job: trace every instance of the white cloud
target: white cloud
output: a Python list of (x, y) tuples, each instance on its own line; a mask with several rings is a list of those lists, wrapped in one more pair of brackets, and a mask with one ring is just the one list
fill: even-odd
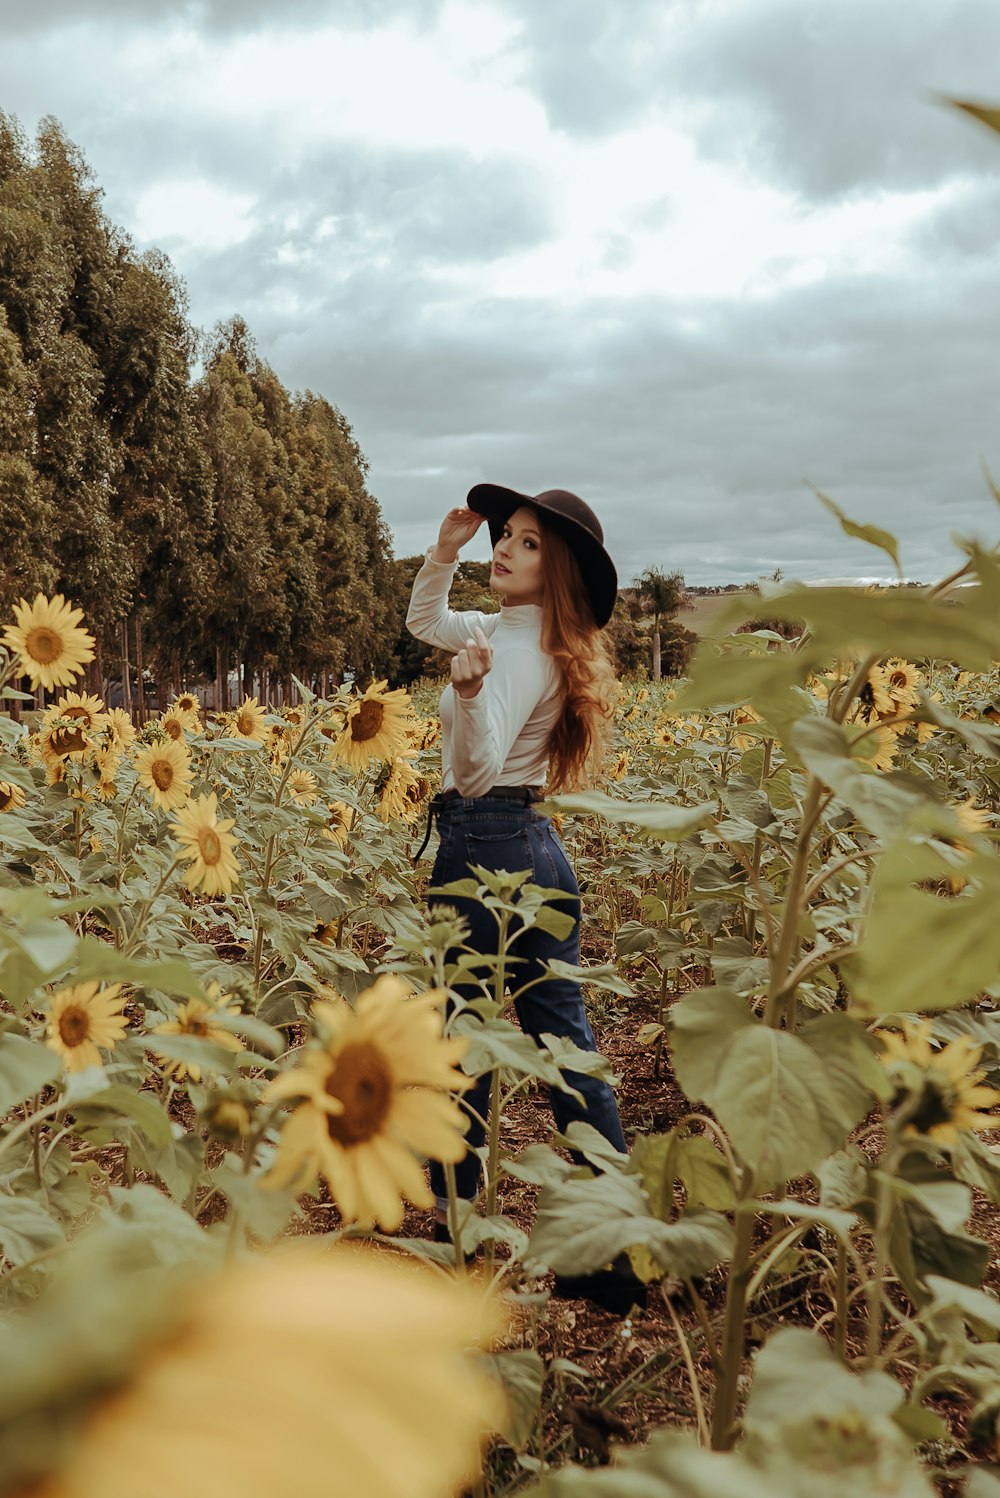
[(219, 184), (200, 179), (179, 179), (163, 178), (142, 189), (135, 198), (132, 222), (128, 226), (139, 242), (158, 245), (168, 250), (180, 246), (215, 251), (237, 246), (253, 233), (255, 200), (251, 195), (227, 189)]

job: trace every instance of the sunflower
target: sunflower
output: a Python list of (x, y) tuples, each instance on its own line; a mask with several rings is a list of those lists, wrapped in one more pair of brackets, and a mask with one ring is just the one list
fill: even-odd
[(213, 1137), (227, 1141), (235, 1141), (246, 1137), (251, 1125), (251, 1112), (248, 1104), (252, 1099), (241, 1096), (231, 1088), (212, 1092), (202, 1113), (203, 1120)]
[(944, 1144), (956, 1144), (960, 1132), (988, 1130), (996, 1126), (998, 1120), (982, 1109), (995, 1109), (1000, 1102), (1000, 1091), (981, 1085), (985, 1072), (977, 1067), (984, 1049), (968, 1036), (961, 1036), (935, 1051), (932, 1044), (932, 1027), (927, 1020), (914, 1023), (903, 1020), (903, 1035), (885, 1031), (877, 1032), (884, 1048), (883, 1062), (900, 1088), (893, 1106), (906, 1106), (905, 1133), (918, 1133)]
[(345, 727), (330, 749), (331, 759), (335, 762), (342, 761), (358, 771), (364, 769), (371, 759), (392, 760), (406, 748), (407, 732), (411, 722), (409, 694), (403, 688), (387, 691), (387, 681), (372, 684), (361, 698), (352, 703), (348, 709)]
[(121, 749), (117, 742), (113, 741), (101, 747), (95, 748), (91, 754), (90, 764), (98, 779), (97, 794), (104, 800), (113, 800), (117, 793), (116, 776), (120, 766)]
[(135, 768), (138, 782), (150, 795), (155, 805), (165, 812), (184, 806), (190, 797), (192, 781), (191, 756), (185, 745), (169, 739), (152, 743), (139, 750), (135, 758)]
[(108, 715), (102, 700), (94, 694), (74, 692), (66, 692), (56, 703), (47, 709), (42, 718), (42, 723), (47, 724), (56, 719), (66, 719), (75, 720), (85, 725), (88, 730), (96, 732), (108, 725)]
[(196, 729), (200, 727), (201, 721), (201, 706), (197, 695), (189, 691), (183, 691), (176, 696), (173, 702), (169, 705), (172, 710), (182, 713), (192, 721), (191, 726)]
[(69, 685), (94, 657), (95, 638), (79, 625), (84, 611), (72, 608), (60, 593), (48, 600), (39, 592), (31, 606), (23, 598), (14, 606), (15, 624), (7, 626), (0, 641), (17, 657), (17, 676), (28, 675), (33, 691), (40, 685), (50, 690)]
[(161, 716), (158, 721), (158, 726), (169, 739), (177, 743), (183, 744), (185, 732), (201, 725), (193, 722), (188, 714), (177, 708), (176, 704), (171, 704)]
[(310, 804), (316, 798), (318, 783), (314, 773), (302, 768), (291, 771), (287, 783), (287, 789), (297, 802), (304, 805)]
[[(937, 724), (929, 722), (920, 722), (915, 725), (917, 742), (921, 744), (928, 742), (933, 735), (940, 731)], [(936, 690), (930, 694), (930, 700), (939, 704), (943, 702), (942, 693)]]
[(886, 717), (894, 715), (896, 708), (889, 686), (888, 674), (882, 666), (876, 664), (869, 668), (866, 679), (858, 694), (860, 706), (860, 716), (866, 723), (877, 717)]
[[(733, 710), (732, 721), (734, 726), (739, 727), (761, 723), (763, 721), (760, 714), (749, 704), (745, 704)], [(733, 743), (744, 753), (761, 741), (758, 738), (740, 733), (735, 733)]]
[(287, 724), (291, 727), (297, 728), (301, 727), (304, 721), (304, 711), (302, 706), (287, 706), (281, 709), (281, 715)]
[(120, 985), (112, 985), (99, 992), (98, 982), (94, 981), (59, 990), (51, 996), (46, 1027), (46, 1044), (59, 1054), (67, 1071), (74, 1072), (102, 1064), (98, 1048), (109, 1050), (126, 1034), (127, 1022), (122, 1012), (125, 1000), (120, 996)]
[(900, 658), (891, 658), (886, 661), (883, 668), (888, 691), (892, 699), (895, 713), (904, 713), (916, 707), (919, 701), (918, 689), (922, 681), (921, 674), (914, 665)]
[(892, 728), (881, 726), (854, 740), (851, 746), (851, 753), (873, 764), (875, 770), (890, 770), (898, 748), (898, 739)]
[(22, 787), (12, 782), (0, 780), (0, 814), (23, 807), (26, 801), (26, 794)]
[[(218, 983), (213, 981), (207, 986), (205, 999), (196, 997), (178, 1006), (175, 1018), (154, 1026), (149, 1033), (155, 1035), (176, 1035), (197, 1037), (236, 1053), (244, 1050), (243, 1042), (232, 1031), (217, 1023), (221, 1019), (230, 1019), (239, 1015), (241, 1011), (230, 993), (223, 993)], [(196, 1063), (164, 1058), (163, 1074), (180, 1082), (189, 1077), (194, 1082), (200, 1082), (202, 1074), (201, 1069)]]
[(119, 707), (108, 710), (107, 717), (107, 729), (110, 739), (123, 751), (127, 751), (136, 740), (136, 730), (129, 714)]
[(181, 857), (192, 863), (184, 878), (187, 887), (192, 890), (199, 889), (208, 895), (229, 894), (239, 881), (239, 866), (235, 855), (236, 839), (229, 833), (235, 819), (217, 819), (217, 795), (213, 792), (193, 799), (173, 819), (174, 834), (182, 845)]
[(246, 696), (242, 704), (229, 719), (225, 731), (225, 736), (251, 740), (263, 745), (269, 742), (269, 731), (265, 723), (266, 712), (255, 697)]
[(46, 766), (64, 762), (72, 756), (81, 757), (94, 745), (83, 724), (75, 721), (54, 719), (42, 724), (39, 729), (38, 739), (41, 755)]
[(434, 1203), (416, 1155), (457, 1162), (465, 1153), (463, 1114), (446, 1092), (473, 1085), (453, 1064), (466, 1051), (466, 1040), (443, 1038), (442, 1010), (447, 995), (434, 991), (410, 998), (402, 980), (386, 974), (360, 996), (355, 1007), (323, 1002), (313, 1005), (313, 1015), (326, 1038), (322, 1049), (306, 1051), (299, 1063), (269, 1084), (268, 1098), (302, 1098), (284, 1126), (268, 1180), (273, 1186), (305, 1185), (319, 1173), (325, 1177), (344, 1220), (368, 1227), (378, 1221), (389, 1233), (398, 1229), (403, 1217), (402, 1197), (429, 1209)]
[(328, 1251), (298, 1244), (235, 1262), (222, 1273), (185, 1290), (170, 1304), (169, 1335), (147, 1340), (127, 1381), (94, 1403), (63, 1469), (32, 1488), (33, 1498), (156, 1498), (168, 1492), (203, 1498), (239, 1493), (242, 1498), (267, 1498), (293, 1492), (300, 1498), (347, 1494), (365, 1498), (437, 1498), (467, 1490), (481, 1471), (481, 1442), (503, 1419), (503, 1396), (470, 1354), (501, 1333), (496, 1305), (472, 1288), (374, 1251), (347, 1245)]
[(422, 778), (417, 773), (405, 755), (393, 759), (384, 783), (377, 809), (377, 814), (384, 824), (398, 817), (412, 822), (419, 810), (420, 800), (418, 793)]
[(440, 723), (438, 719), (430, 718), (425, 720), (416, 720), (408, 727), (408, 735), (412, 746), (419, 750), (423, 750), (435, 746), (440, 738)]
[(621, 781), (627, 772), (629, 765), (629, 751), (626, 749), (621, 752), (615, 762), (607, 771), (608, 778), (614, 781)]
[(107, 717), (100, 699), (95, 696), (68, 693), (43, 713), (39, 729), (39, 742), (45, 762), (84, 754), (92, 747), (93, 737), (106, 726)]
[[(951, 806), (961, 827), (970, 834), (979, 835), (989, 830), (991, 825), (991, 814), (989, 810), (978, 805), (974, 796), (969, 796), (965, 802)], [(956, 845), (965, 848), (967, 844), (959, 843)]]
[(328, 825), (323, 830), (323, 836), (335, 842), (342, 848), (346, 846), (355, 815), (353, 808), (340, 801), (335, 801), (328, 804)]
[(268, 726), (265, 731), (266, 735), (265, 746), (269, 749), (272, 765), (280, 765), (287, 757), (291, 747), (290, 734), (287, 725), (274, 723)]

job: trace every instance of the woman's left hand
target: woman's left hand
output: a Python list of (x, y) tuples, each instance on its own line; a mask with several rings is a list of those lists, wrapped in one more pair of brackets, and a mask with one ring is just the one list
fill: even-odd
[(451, 681), (457, 695), (465, 699), (473, 698), (479, 693), (484, 678), (492, 666), (492, 648), (483, 630), (477, 626), (474, 632), (475, 637), (467, 640), (466, 645), (451, 660)]

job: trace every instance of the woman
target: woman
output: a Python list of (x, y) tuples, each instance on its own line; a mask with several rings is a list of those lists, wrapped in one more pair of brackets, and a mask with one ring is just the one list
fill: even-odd
[[(561, 489), (530, 496), (482, 483), (470, 490), (467, 507), (451, 509), (415, 580), (406, 625), (417, 638), (452, 653), (451, 681), (441, 698), (443, 782), (436, 806), (440, 842), (430, 882), (436, 887), (467, 876), (471, 864), (508, 872), (529, 871), (533, 882), (566, 893), (556, 907), (574, 916), (572, 932), (562, 941), (534, 926), (516, 938), (512, 988), (533, 984), (515, 1004), (522, 1028), (537, 1039), (545, 1033), (568, 1038), (583, 1050), (597, 1050), (577, 981), (544, 976), (544, 962), (553, 959), (579, 966), (580, 902), (576, 878), (550, 821), (532, 806), (542, 795), (578, 786), (599, 766), (613, 710), (615, 678), (601, 631), (613, 611), (618, 581), (597, 517), (580, 498)], [(494, 548), (490, 585), (503, 602), (499, 614), (451, 613), (447, 600), (460, 549), (487, 520)], [(626, 1148), (614, 1095), (604, 1081), (571, 1072), (566, 1078), (583, 1100), (553, 1088), (550, 1099), (557, 1127), (563, 1132), (574, 1119), (592, 1124), (618, 1151)], [(557, 1279), (556, 1294), (584, 1296), (617, 1311), (643, 1299), (643, 1287), (624, 1263), (585, 1279)], [(456, 1171), (458, 1194), (471, 1200), (478, 1190), (484, 1116), (489, 1106), (489, 1076), (466, 1095), (472, 1118), (468, 1136), (469, 1152)], [(456, 900), (470, 927), (469, 946), (485, 954), (496, 953), (497, 928), (492, 915), (476, 902)], [(438, 1206), (437, 1239), (446, 1241), (446, 1190), (441, 1167), (432, 1165), (431, 1180)], [(482, 990), (462, 988), (469, 998)]]

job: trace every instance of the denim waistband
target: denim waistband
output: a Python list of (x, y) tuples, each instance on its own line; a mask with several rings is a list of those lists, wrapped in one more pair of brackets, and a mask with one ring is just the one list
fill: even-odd
[(474, 810), (476, 806), (486, 803), (490, 811), (495, 812), (506, 806), (524, 809), (545, 798), (541, 787), (529, 786), (496, 786), (475, 797), (464, 797), (455, 789), (437, 793), (429, 802), (428, 815), (424, 838), (411, 862), (416, 863), (424, 852), (429, 841), (435, 817), (439, 817), (445, 813)]

